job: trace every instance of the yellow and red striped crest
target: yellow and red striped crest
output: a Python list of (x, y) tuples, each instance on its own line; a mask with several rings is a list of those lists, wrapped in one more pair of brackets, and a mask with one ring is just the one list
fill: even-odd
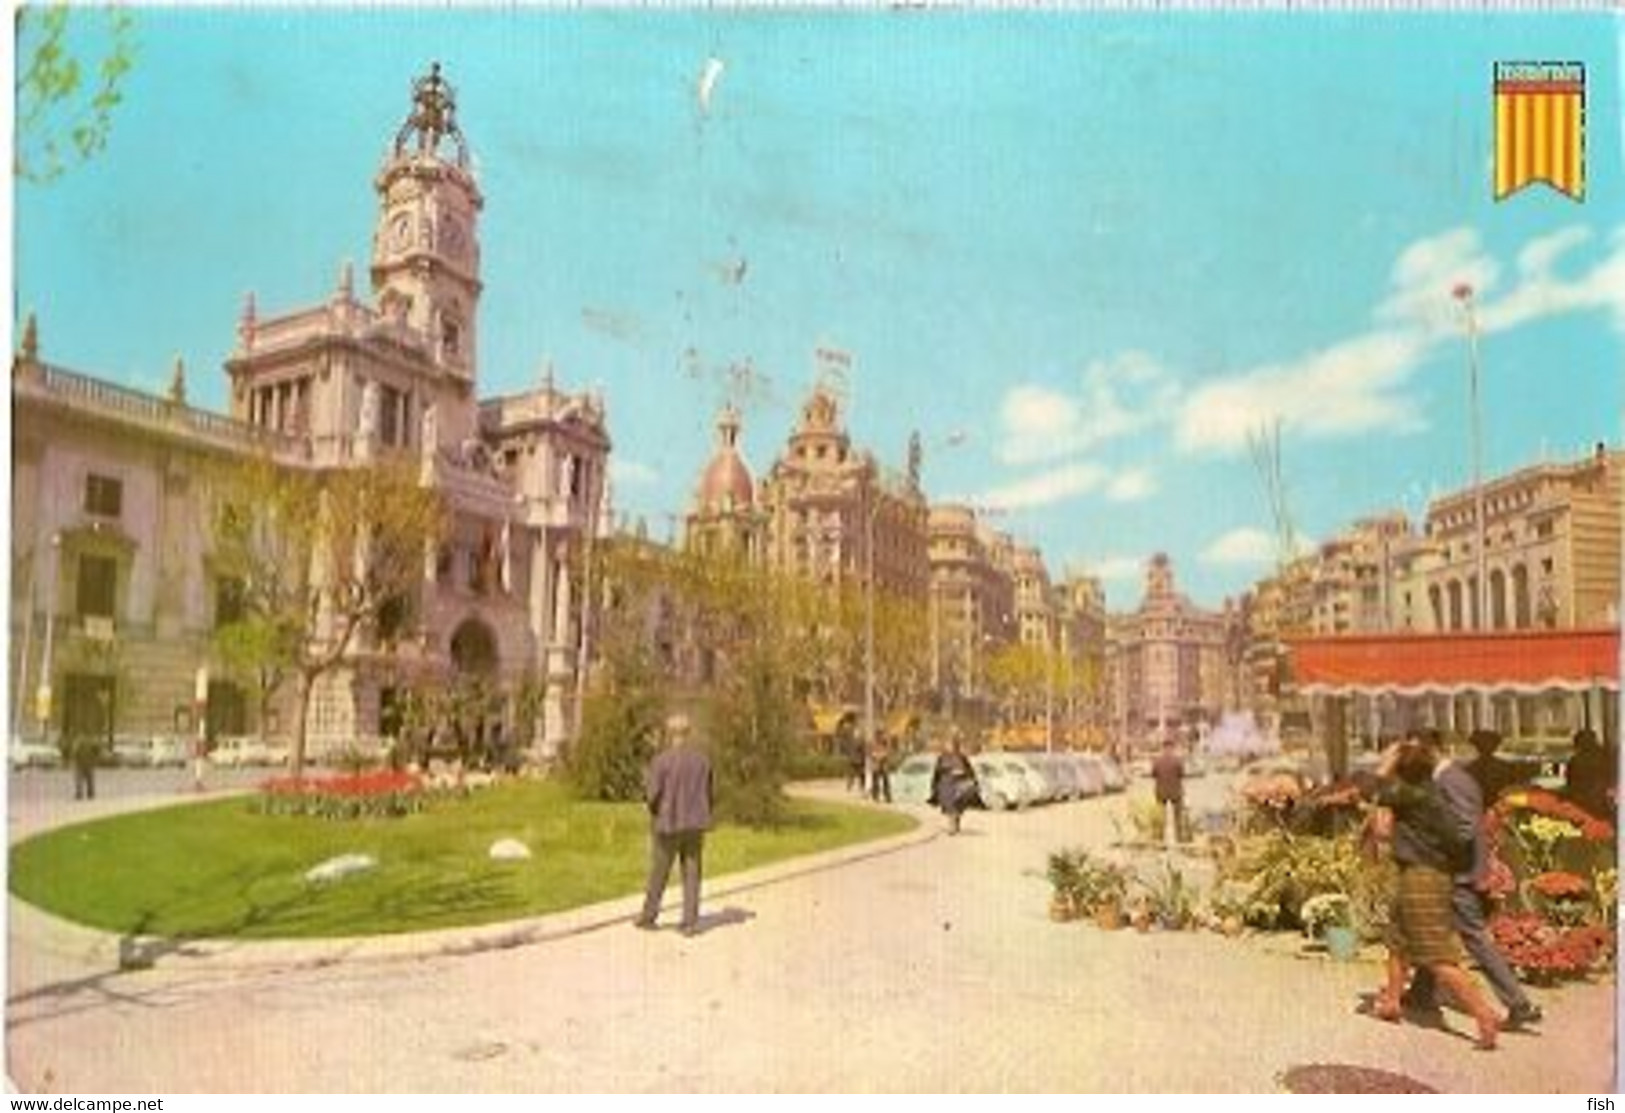
[(1495, 119), (1494, 199), (1499, 202), (1531, 184), (1542, 182), (1577, 201), (1583, 200), (1585, 183), (1584, 130), (1585, 71), (1582, 63), (1546, 63), (1514, 62), (1496, 64), (1494, 85)]

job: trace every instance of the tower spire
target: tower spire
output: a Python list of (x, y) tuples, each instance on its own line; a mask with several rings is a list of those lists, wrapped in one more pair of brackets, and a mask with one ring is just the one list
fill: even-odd
[(397, 133), (393, 148), (396, 158), (406, 155), (409, 140), (416, 138), (416, 153), (421, 156), (438, 157), (442, 139), (450, 139), (456, 147), (456, 164), (466, 170), (469, 162), (466, 141), (456, 121), (455, 89), (441, 76), (440, 63), (432, 62), (428, 75), (413, 81), (411, 112)]

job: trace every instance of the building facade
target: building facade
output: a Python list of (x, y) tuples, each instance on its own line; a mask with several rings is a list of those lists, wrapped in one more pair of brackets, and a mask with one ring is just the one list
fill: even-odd
[[(13, 402), (19, 433), (13, 481), (13, 688), (61, 694), (36, 700), (35, 717), (47, 725), (105, 706), (109, 731), (165, 732), (189, 725), (195, 697), (207, 686), (206, 717), (212, 733), (291, 732), (286, 700), (258, 723), (238, 681), (225, 675), (212, 648), (213, 633), (232, 617), (231, 578), (216, 558), (209, 527), (225, 493), (211, 478), (266, 455), (279, 467), (315, 471), (406, 461), (442, 500), (450, 528), (406, 608), (412, 629), (387, 643), (364, 635), (315, 691), (307, 729), (312, 754), (388, 734), (393, 709), (407, 688), (476, 677), (507, 697), (500, 728), (511, 738), (522, 726), (539, 756), (552, 756), (573, 730), (584, 622), (578, 580), (608, 508), (606, 412), (600, 398), (560, 391), (548, 373), (536, 389), (505, 397), (479, 399), (480, 193), (456, 114), (455, 94), (436, 66), (413, 86), (412, 105), (373, 183), (377, 203), (368, 294), (359, 296), (348, 264), (325, 300), (266, 316), (248, 295), (228, 361), (230, 416), (188, 407), (181, 373), (166, 399), (147, 395), (43, 363), (32, 324), (13, 368)], [(528, 687), (541, 695), (531, 722), (516, 722), (517, 692)]]
[(1112, 717), (1120, 742), (1132, 747), (1150, 746), (1165, 738), (1196, 734), (1204, 727), (1214, 723), (1239, 685), (1235, 675), (1241, 664), (1230, 626), (1239, 620), (1236, 611), (1208, 612), (1195, 606), (1177, 590), (1172, 563), (1165, 554), (1158, 553), (1147, 564), (1145, 595), (1138, 610), (1108, 617), (1107, 667), (1111, 675)]
[[(1621, 557), (1622, 452), (1599, 444), (1590, 455), (1569, 462), (1536, 464), (1483, 484), (1484, 528), (1478, 527), (1479, 490), (1469, 487), (1432, 502), (1427, 512), (1426, 533), (1436, 557), (1426, 576), (1427, 608), (1433, 628), (1439, 631), (1595, 627), (1618, 625)], [(1478, 544), (1482, 532), (1486, 590), (1480, 592)]]

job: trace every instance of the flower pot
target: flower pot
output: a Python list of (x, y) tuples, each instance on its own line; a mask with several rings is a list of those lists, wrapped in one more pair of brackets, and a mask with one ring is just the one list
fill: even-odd
[(1066, 922), (1075, 919), (1075, 909), (1070, 898), (1061, 894), (1057, 894), (1052, 897), (1049, 907), (1049, 918), (1055, 922)]
[(1096, 908), (1094, 915), (1096, 926), (1103, 930), (1119, 930), (1123, 925), (1123, 912), (1120, 906), (1114, 903), (1105, 903)]
[(1329, 954), (1337, 961), (1351, 961), (1358, 951), (1359, 942), (1358, 935), (1352, 927), (1340, 925), (1333, 925), (1325, 929), (1322, 938)]

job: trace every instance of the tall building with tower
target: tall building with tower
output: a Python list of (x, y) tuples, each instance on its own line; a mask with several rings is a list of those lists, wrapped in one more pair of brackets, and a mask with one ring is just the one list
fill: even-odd
[(480, 398), (481, 195), (451, 87), (436, 65), (413, 83), (410, 107), (372, 184), (377, 202), (367, 289), (361, 292), (348, 262), (325, 299), (269, 314), (248, 294), (228, 359), (229, 417), (188, 405), (181, 367), (167, 397), (148, 395), (45, 362), (32, 320), (13, 365), (13, 404), (18, 432), (13, 484), (12, 690), (56, 693), (20, 718), (57, 728), (89, 703), (111, 733), (173, 731), (190, 719), (196, 693), (206, 687), (206, 718), (214, 733), (290, 732), (286, 697), (261, 713), (213, 652), (212, 633), (232, 617), (234, 589), (209, 530), (222, 490), (209, 476), (265, 454), (280, 468), (318, 471), (402, 461), (441, 498), (450, 526), (405, 607), (405, 630), (391, 639), (363, 636), (316, 690), (308, 724), (311, 753), (391, 734), (406, 690), (475, 680), (493, 696), (488, 720), (477, 725), (551, 757), (573, 731), (585, 624), (581, 583), (592, 544), (609, 512), (607, 415), (600, 397), (560, 389), (549, 368), (531, 390)]

